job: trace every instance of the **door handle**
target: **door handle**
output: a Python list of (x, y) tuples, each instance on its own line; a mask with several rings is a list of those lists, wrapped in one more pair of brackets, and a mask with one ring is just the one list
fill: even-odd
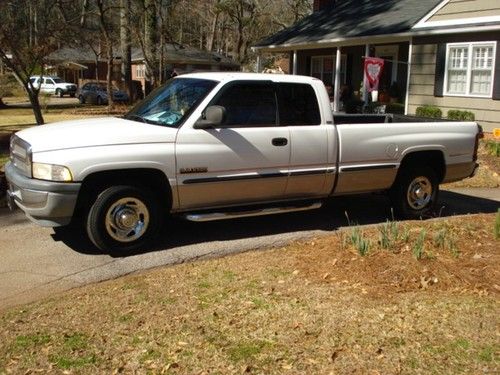
[(285, 138), (273, 138), (272, 140), (272, 144), (275, 146), (286, 146), (288, 144), (288, 140)]

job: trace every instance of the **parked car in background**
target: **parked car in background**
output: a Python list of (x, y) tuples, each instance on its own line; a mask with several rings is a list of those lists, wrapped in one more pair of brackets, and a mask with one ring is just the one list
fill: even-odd
[(72, 83), (68, 83), (59, 77), (53, 76), (34, 76), (30, 77), (30, 81), (35, 88), (39, 88), (41, 93), (52, 95), (57, 95), (62, 98), (64, 95), (68, 95), (71, 97), (75, 97), (77, 89), (76, 85)]
[[(78, 98), (81, 104), (90, 103), (100, 105), (108, 103), (108, 98), (107, 87), (105, 83), (99, 82), (86, 82), (80, 89), (78, 93)], [(114, 87), (113, 90), (113, 102), (127, 102), (129, 98), (127, 93)]]

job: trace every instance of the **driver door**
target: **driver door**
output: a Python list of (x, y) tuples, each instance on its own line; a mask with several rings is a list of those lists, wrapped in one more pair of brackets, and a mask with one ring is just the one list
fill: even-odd
[(286, 187), (290, 157), (289, 129), (278, 125), (278, 113), (275, 87), (271, 82), (237, 81), (227, 84), (209, 105), (223, 106), (226, 111), (226, 119), (220, 127), (215, 129), (193, 129), (191, 125), (183, 126), (179, 131), (176, 143), (177, 173), (177, 181), (180, 209), (207, 208), (222, 206), (247, 204), (279, 199), (283, 197)]

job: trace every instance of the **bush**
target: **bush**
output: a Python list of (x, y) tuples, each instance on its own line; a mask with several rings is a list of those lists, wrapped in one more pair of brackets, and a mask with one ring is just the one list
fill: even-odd
[(474, 113), (470, 112), (471, 111), (453, 110), (449, 110), (447, 114), (447, 118), (451, 120), (468, 121), (474, 121), (475, 117)]
[(496, 140), (490, 140), (486, 142), (486, 148), (488, 153), (493, 156), (500, 157), (500, 142), (494, 141)]
[(416, 107), (416, 116), (420, 117), (437, 118), (442, 118), (442, 113), (441, 109), (435, 106), (429, 106), (425, 105), (427, 106)]

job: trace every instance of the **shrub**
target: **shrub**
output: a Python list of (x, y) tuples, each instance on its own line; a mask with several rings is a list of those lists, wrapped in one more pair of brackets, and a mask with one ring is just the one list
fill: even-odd
[(470, 112), (471, 111), (453, 110), (449, 110), (447, 114), (447, 118), (451, 120), (468, 121), (474, 121), (475, 117), (474, 113)]
[(435, 118), (442, 118), (442, 113), (441, 109), (435, 106), (429, 106), (425, 105), (427, 106), (416, 107), (416, 116), (422, 117)]
[(498, 157), (500, 156), (500, 142), (499, 142), (492, 140), (488, 140), (486, 144), (487, 151), (490, 155)]

